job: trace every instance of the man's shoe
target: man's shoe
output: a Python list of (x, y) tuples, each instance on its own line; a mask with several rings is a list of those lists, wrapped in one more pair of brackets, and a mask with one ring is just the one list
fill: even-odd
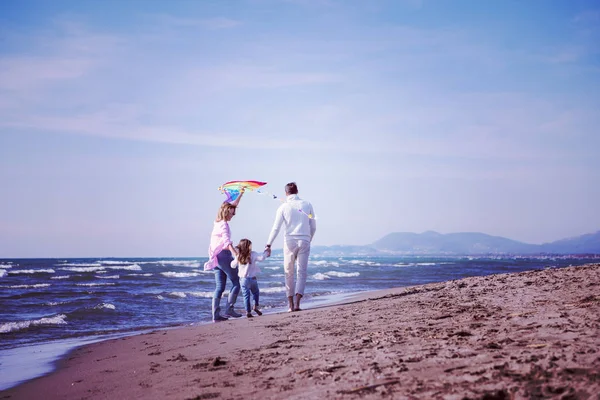
[(226, 321), (228, 320), (228, 318), (220, 315), (216, 315), (213, 319), (213, 322), (217, 322)]
[(251, 312), (248, 312), (246, 315), (247, 318), (252, 318), (253, 316)]

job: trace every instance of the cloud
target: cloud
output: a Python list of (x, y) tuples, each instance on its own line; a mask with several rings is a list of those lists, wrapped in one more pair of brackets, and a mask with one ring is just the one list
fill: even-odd
[[(0, 56), (0, 93), (11, 95), (0, 100), (0, 124), (2, 128), (66, 133), (132, 140), (205, 146), (261, 148), (416, 155), (426, 157), (458, 157), (523, 160), (556, 159), (578, 151), (577, 147), (552, 147), (566, 135), (584, 138), (597, 119), (587, 112), (586, 105), (579, 103), (580, 111), (564, 108), (568, 101), (555, 96), (545, 97), (544, 92), (510, 91), (511, 81), (502, 79), (531, 61), (532, 57), (506, 48), (485, 46), (462, 30), (422, 29), (404, 26), (373, 28), (335, 40), (256, 36), (248, 32), (223, 41), (215, 48), (210, 41), (198, 43), (194, 36), (181, 33), (157, 43), (149, 37), (94, 32), (81, 23), (64, 19), (30, 37), (35, 50), (24, 54)], [(181, 18), (165, 15), (153, 15), (166, 26), (207, 27), (207, 19)], [(566, 53), (556, 58), (555, 63), (576, 62), (578, 57)], [(173, 43), (185, 49), (193, 45), (193, 51), (172, 52)], [(227, 26), (231, 19), (214, 20)]]

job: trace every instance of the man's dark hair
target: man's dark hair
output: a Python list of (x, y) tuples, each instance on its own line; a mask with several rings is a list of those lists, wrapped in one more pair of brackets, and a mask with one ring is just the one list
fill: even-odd
[(287, 195), (298, 194), (298, 190), (297, 186), (295, 182), (291, 182), (285, 185), (285, 191)]

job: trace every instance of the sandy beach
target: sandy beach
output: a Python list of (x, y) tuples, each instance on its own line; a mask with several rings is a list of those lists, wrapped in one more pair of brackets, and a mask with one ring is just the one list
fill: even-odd
[(488, 399), (550, 398), (571, 399), (600, 399), (600, 263), (584, 266), (467, 278), (448, 282), (359, 294), (346, 303), (258, 317), (149, 333), (85, 346), (70, 353), (53, 373), (0, 393), (0, 399), (238, 399), (242, 398), (285, 399), (393, 398)]

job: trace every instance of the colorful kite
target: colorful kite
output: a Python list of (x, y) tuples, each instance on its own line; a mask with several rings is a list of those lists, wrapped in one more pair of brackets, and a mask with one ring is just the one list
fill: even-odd
[(219, 187), (219, 190), (227, 196), (226, 202), (232, 202), (236, 200), (239, 196), (242, 189), (248, 190), (252, 191), (266, 184), (266, 182), (254, 181), (231, 181), (226, 183)]

